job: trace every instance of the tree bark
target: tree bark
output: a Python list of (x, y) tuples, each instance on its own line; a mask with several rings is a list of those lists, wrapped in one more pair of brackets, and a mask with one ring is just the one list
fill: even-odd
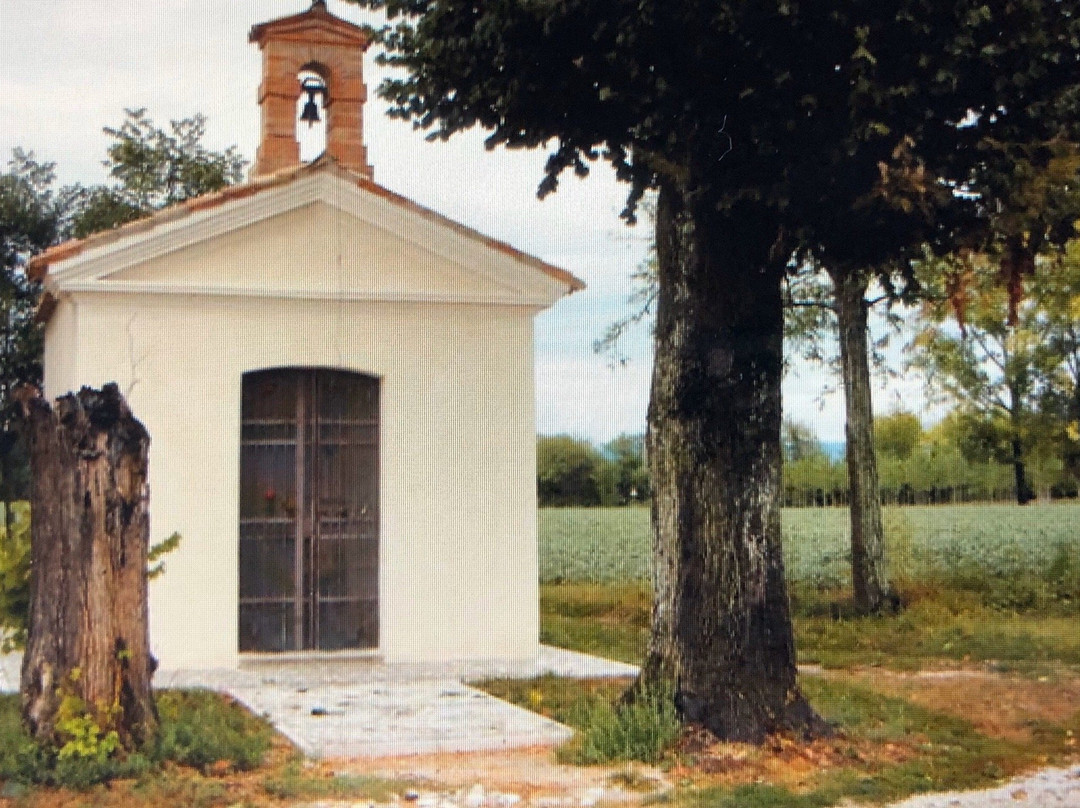
[(62, 701), (75, 697), (80, 714), (89, 713), (103, 732), (115, 730), (123, 747), (133, 749), (153, 739), (159, 724), (150, 686), (155, 663), (149, 651), (147, 607), (148, 498), (147, 469), (149, 434), (131, 413), (115, 384), (98, 391), (86, 388), (57, 400), (55, 411), (40, 396), (24, 401), (25, 426), (29, 440), (33, 479), (31, 541), (32, 574), (28, 638), (21, 672), (22, 713), (25, 726), (38, 741), (60, 747), (67, 740), (60, 722)]
[(758, 742), (775, 731), (793, 730), (809, 735), (829, 730), (797, 688), (794, 640), (785, 585), (780, 532), (782, 303), (780, 286), (784, 263), (768, 268), (769, 248), (775, 239), (755, 217), (721, 213), (699, 200), (688, 203), (679, 191), (662, 187), (657, 211), (658, 295), (655, 360), (648, 417), (648, 458), (653, 485), (654, 577), (655, 596), (650, 647), (637, 687), (670, 686), (683, 719), (702, 724), (721, 739)]
[(898, 604), (888, 579), (878, 472), (876, 459), (873, 425), (872, 388), (869, 364), (868, 319), (866, 296), (868, 277), (861, 272), (830, 272), (835, 293), (846, 416), (846, 455), (849, 485), (853, 593), (855, 608), (862, 613), (875, 613), (896, 608)]
[(1026, 466), (1023, 457), (1023, 446), (1020, 438), (1014, 437), (1011, 441), (1012, 461), (1016, 491), (1016, 500), (1018, 505), (1026, 505), (1035, 497), (1027, 481)]

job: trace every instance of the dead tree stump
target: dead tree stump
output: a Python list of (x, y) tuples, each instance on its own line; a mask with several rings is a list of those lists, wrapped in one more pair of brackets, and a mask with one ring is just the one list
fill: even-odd
[(60, 747), (66, 740), (60, 723), (73, 708), (92, 717), (103, 734), (115, 730), (124, 749), (137, 748), (155, 736), (159, 722), (150, 686), (155, 662), (149, 651), (147, 591), (147, 559), (149, 532), (147, 467), (150, 436), (142, 424), (135, 419), (115, 384), (106, 384), (100, 391), (86, 388), (56, 400), (55, 411), (41, 396), (23, 397), (23, 411), (32, 468), (31, 585), (28, 636), (21, 672), (22, 717), (27, 730), (39, 741)]

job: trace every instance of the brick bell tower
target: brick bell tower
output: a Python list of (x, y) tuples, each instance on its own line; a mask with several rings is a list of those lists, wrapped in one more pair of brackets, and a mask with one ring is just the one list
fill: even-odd
[(371, 41), (363, 29), (333, 15), (327, 10), (325, 0), (315, 0), (306, 12), (256, 25), (250, 30), (249, 41), (259, 45), (263, 59), (263, 73), (258, 95), (261, 112), (261, 136), (253, 172), (257, 176), (300, 165), (300, 149), (296, 134), (298, 100), (307, 90), (301, 86), (301, 72), (318, 75), (324, 88), (321, 94), (326, 117), (326, 153), (344, 167), (370, 177), (372, 173), (363, 141), (363, 107), (367, 94), (363, 78), (363, 55)]

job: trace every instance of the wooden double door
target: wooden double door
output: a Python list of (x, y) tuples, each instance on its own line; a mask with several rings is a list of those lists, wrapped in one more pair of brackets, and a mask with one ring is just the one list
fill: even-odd
[(239, 650), (260, 652), (375, 648), (378, 644), (379, 485), (378, 480), (379, 379), (362, 374), (317, 368), (284, 368), (247, 373), (243, 378), (239, 520)]

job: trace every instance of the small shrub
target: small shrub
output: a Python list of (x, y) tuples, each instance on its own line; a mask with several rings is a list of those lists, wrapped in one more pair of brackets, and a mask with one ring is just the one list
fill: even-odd
[(141, 777), (153, 768), (152, 762), (141, 754), (131, 754), (111, 757), (67, 755), (61, 758), (57, 751), (37, 744), (26, 735), (22, 735), (19, 746), (12, 751), (9, 746), (0, 760), (0, 778), (27, 785), (37, 784), (83, 791), (94, 785), (114, 779)]
[(231, 769), (250, 770), (260, 765), (271, 745), (273, 731), (268, 723), (255, 717), (238, 705), (226, 702), (220, 695), (203, 690), (163, 691), (156, 696), (161, 723), (160, 735), (155, 756), (157, 760), (166, 760), (205, 771), (225, 760)]
[(25, 784), (37, 784), (81, 790), (115, 779), (137, 778), (156, 770), (166, 761), (203, 770), (248, 770), (260, 765), (271, 745), (273, 730), (267, 723), (219, 695), (208, 691), (163, 691), (156, 695), (162, 725), (158, 741), (142, 754), (125, 753), (77, 704), (71, 703), (62, 721), (67, 741), (57, 750), (37, 744), (21, 727), (18, 695), (0, 696), (0, 780)]
[[(27, 638), (30, 588), (31, 511), (29, 501), (0, 502), (0, 653), (9, 653), (24, 649)], [(174, 533), (167, 538), (149, 547), (147, 576), (150, 581), (160, 577), (165, 571), (164, 557), (178, 548), (182, 538), (179, 533)]]
[(26, 618), (29, 606), (30, 578), (30, 525), (29, 502), (8, 502), (0, 504), (0, 521), (2, 525), (0, 532), (0, 632), (4, 633), (0, 645), (0, 652), (8, 653), (24, 648), (26, 637)]
[(675, 709), (672, 689), (667, 687), (657, 690), (645, 690), (637, 694), (632, 701), (616, 705), (600, 702), (585, 707), (588, 713), (573, 723), (584, 728), (562, 755), (569, 761), (585, 765), (634, 760), (646, 762), (657, 762), (679, 734), (681, 725)]

